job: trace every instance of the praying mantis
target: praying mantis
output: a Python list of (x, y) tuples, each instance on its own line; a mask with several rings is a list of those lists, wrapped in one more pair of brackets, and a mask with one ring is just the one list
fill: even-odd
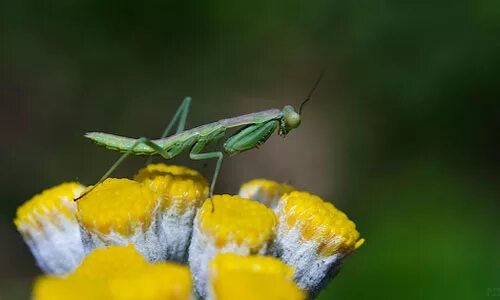
[[(189, 150), (189, 158), (194, 160), (217, 159), (216, 166), (213, 174), (209, 192), (211, 199), (224, 157), (224, 153), (231, 155), (256, 148), (265, 143), (277, 128), (280, 136), (284, 137), (291, 131), (300, 126), (302, 109), (305, 103), (310, 100), (314, 91), (322, 78), (323, 73), (321, 73), (307, 97), (300, 105), (298, 112), (289, 104), (280, 109), (271, 109), (225, 119), (185, 130), (185, 125), (192, 99), (188, 96), (184, 99), (159, 139), (152, 140), (145, 137), (135, 139), (101, 132), (89, 132), (84, 135), (97, 144), (112, 150), (124, 153), (118, 159), (106, 172), (94, 186), (102, 182), (111, 175), (116, 168), (130, 155), (159, 155), (165, 159), (171, 159)], [(228, 138), (223, 145), (223, 151), (203, 152), (207, 145), (225, 138), (227, 129), (239, 127), (242, 128)], [(176, 123), (177, 129), (175, 134), (168, 136)], [(75, 200), (81, 199), (88, 191)], [(212, 211), (214, 206), (212, 201)]]

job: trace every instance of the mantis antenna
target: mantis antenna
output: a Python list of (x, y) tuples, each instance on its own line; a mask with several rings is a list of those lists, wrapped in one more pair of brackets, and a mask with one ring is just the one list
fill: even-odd
[(321, 70), (319, 76), (315, 82), (313, 86), (305, 100), (300, 104), (299, 109), (299, 115), (303, 114), (302, 113), (303, 106), (309, 101), (311, 100), (312, 95), (316, 89), (322, 79), (324, 74), (324, 70)]

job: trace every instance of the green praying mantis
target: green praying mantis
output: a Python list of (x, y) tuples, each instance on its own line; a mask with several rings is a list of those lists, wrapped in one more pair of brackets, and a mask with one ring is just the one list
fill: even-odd
[[(192, 99), (188, 96), (184, 99), (159, 139), (152, 140), (145, 137), (141, 137), (137, 139), (99, 132), (89, 132), (84, 135), (97, 144), (112, 150), (124, 153), (118, 159), (106, 172), (94, 186), (96, 186), (110, 176), (117, 167), (130, 155), (159, 155), (165, 159), (171, 159), (189, 150), (189, 158), (194, 160), (217, 159), (216, 166), (212, 178), (209, 195), (212, 196), (224, 157), (223, 151), (202, 152), (206, 146), (224, 138), (228, 129), (239, 127), (242, 128), (228, 138), (223, 145), (223, 150), (227, 154), (232, 155), (256, 148), (265, 143), (277, 128), (280, 136), (284, 137), (291, 131), (300, 126), (302, 108), (311, 98), (322, 77), (323, 71), (314, 84), (306, 99), (300, 104), (298, 112), (290, 105), (286, 105), (282, 110), (276, 109), (271, 109), (221, 120), (186, 130), (185, 125)], [(177, 129), (175, 134), (168, 136), (176, 123)], [(91, 190), (87, 190), (87, 192), (74, 200), (78, 200)], [(212, 212), (214, 206), (212, 201)]]

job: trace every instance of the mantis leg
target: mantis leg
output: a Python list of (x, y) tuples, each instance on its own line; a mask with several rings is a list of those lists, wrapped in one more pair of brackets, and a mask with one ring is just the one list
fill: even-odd
[(212, 213), (214, 210), (214, 205), (212, 197), (215, 185), (219, 174), (223, 159), (223, 153), (219, 151), (220, 152), (212, 152), (200, 153), (202, 149), (206, 146), (206, 142), (200, 140), (193, 148), (190, 154), (190, 158), (194, 160), (217, 159), (217, 161), (210, 188), (209, 196), (212, 202)]
[[(178, 124), (176, 132), (177, 133), (184, 131), (187, 117), (192, 99), (191, 97), (186, 97), (178, 108), (172, 119), (167, 126), (163, 132), (163, 133), (160, 138), (164, 138), (169, 134), (173, 127), (178, 120)], [(153, 155), (149, 156), (146, 162), (146, 165), (150, 164), (153, 160)]]
[(116, 162), (112, 165), (93, 187), (88, 190), (82, 195), (75, 199), (75, 201), (81, 198), (89, 192), (96, 186), (101, 183), (111, 175), (114, 171), (129, 155), (133, 153), (134, 149), (140, 144), (144, 144), (152, 148), (157, 153), (166, 159), (172, 158), (172, 155), (167, 151), (157, 144), (153, 142), (147, 138), (143, 137), (137, 139), (135, 143), (124, 153), (120, 156)]

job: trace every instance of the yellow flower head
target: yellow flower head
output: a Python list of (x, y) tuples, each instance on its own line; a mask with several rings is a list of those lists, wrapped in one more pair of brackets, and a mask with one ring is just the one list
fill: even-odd
[[(203, 297), (208, 296), (208, 262), (219, 252), (232, 252), (240, 254), (265, 254), (274, 239), (277, 220), (273, 211), (260, 203), (237, 196), (223, 195), (216, 195), (210, 200), (205, 201), (198, 213), (194, 222), (193, 235), (189, 250), (189, 264), (195, 280), (195, 286), (198, 293)], [(212, 204), (214, 204), (216, 210), (213, 210)]]
[(78, 211), (77, 216), (83, 226), (89, 231), (99, 234), (108, 234), (112, 232), (118, 233), (125, 236), (129, 236), (134, 234), (139, 227), (144, 231), (149, 227), (152, 221), (157, 202), (157, 197), (152, 191), (135, 181), (124, 179), (109, 178), (94, 188), (77, 202), (78, 206)]
[(295, 280), (300, 288), (308, 291), (310, 297), (314, 297), (326, 283), (328, 279), (335, 275), (338, 271), (344, 258), (360, 246), (365, 241), (360, 236), (354, 223), (346, 215), (331, 204), (314, 195), (304, 192), (295, 191), (282, 197), (276, 210), (279, 222), (275, 248), (276, 254), (286, 263), (296, 267)]
[(64, 274), (71, 271), (79, 264), (83, 257), (84, 253), (80, 235), (80, 229), (75, 217), (76, 205), (73, 200), (80, 195), (84, 188), (83, 186), (75, 182), (61, 184), (46, 190), (40, 194), (36, 195), (19, 207), (14, 222), (17, 228), (30, 248), (38, 264), (45, 273)]
[(104, 283), (102, 281), (89, 279), (85, 281), (81, 280), (76, 280), (72, 278), (66, 278), (48, 276), (44, 276), (36, 279), (33, 289), (32, 296), (32, 300), (66, 300), (70, 299), (74, 300), (103, 299), (108, 299), (109, 294)]
[(187, 252), (192, 232), (192, 227), (196, 212), (204, 200), (206, 200), (209, 190), (207, 181), (196, 171), (185, 167), (172, 165), (158, 164), (151, 164), (139, 171), (134, 178), (155, 193), (160, 199), (160, 211), (158, 229), (158, 233), (159, 245), (162, 249), (163, 259), (166, 259), (183, 263), (187, 258)]
[(285, 300), (305, 299), (305, 293), (296, 286), (292, 279), (294, 272), (292, 268), (276, 258), (263, 256), (241, 256), (230, 253), (218, 254), (210, 263), (210, 281), (212, 298), (218, 300), (227, 300), (231, 299), (252, 300), (264, 299), (275, 300), (281, 299)]
[(270, 256), (249, 255), (249, 256), (240, 255), (232, 253), (222, 253), (215, 256), (215, 257), (210, 263), (211, 275), (216, 275), (223, 272), (227, 273), (236, 272), (250, 272), (264, 274), (272, 274), (277, 275), (291, 281), (293, 280), (294, 268), (287, 265), (278, 259)]
[(36, 195), (22, 205), (17, 210), (16, 218), (14, 222), (17, 228), (22, 232), (30, 233), (29, 232), (28, 228), (32, 229), (33, 228), (42, 230), (46, 221), (51, 221), (57, 225), (61, 217), (63, 217), (67, 220), (76, 223), (75, 213), (76, 209), (76, 206), (73, 200), (75, 198), (83, 191), (84, 187), (78, 183), (74, 182), (64, 183), (43, 191), (41, 194)]
[(206, 179), (196, 171), (183, 166), (167, 165), (161, 164), (151, 164), (140, 170), (134, 179), (142, 183), (147, 186), (161, 197), (161, 206), (166, 209), (171, 208), (177, 209), (181, 214), (188, 209), (198, 208), (208, 196), (209, 188)]
[(110, 281), (111, 299), (120, 300), (162, 300), (166, 299), (173, 300), (187, 300), (192, 298), (191, 275), (188, 268), (184, 266), (168, 262), (149, 265), (135, 273), (127, 276), (118, 276)]
[(215, 195), (212, 199), (216, 208), (212, 211), (212, 201), (206, 201), (200, 210), (198, 216), (199, 227), (202, 232), (213, 239), (217, 247), (223, 247), (230, 243), (234, 243), (238, 245), (244, 245), (248, 247), (253, 254), (260, 249), (267, 243), (272, 241), (275, 233), (276, 217), (272, 210), (257, 202), (242, 198), (237, 196), (223, 195)]
[(271, 180), (263, 179), (255, 179), (245, 183), (240, 187), (239, 194), (241, 197), (255, 200), (260, 202), (264, 204), (269, 207), (273, 208), (277, 206), (278, 202), (282, 195), (289, 193), (296, 190), (293, 186), (276, 182)]
[(126, 247), (114, 246), (113, 247), (97, 249), (88, 256), (74, 273), (65, 278), (45, 276), (36, 280), (33, 295), (33, 300), (65, 300), (69, 299), (122, 300), (162, 300), (166, 299), (177, 300), (191, 299), (191, 280), (188, 268), (183, 266), (171, 263), (150, 264), (131, 246)]
[(93, 278), (99, 280), (104, 280), (119, 275), (132, 274), (148, 266), (147, 260), (137, 251), (133, 245), (126, 246), (114, 246), (102, 248), (98, 248), (92, 251), (83, 261), (71, 276), (72, 277), (84, 280)]
[(347, 218), (346, 214), (336, 208), (329, 202), (324, 201), (317, 196), (304, 192), (293, 192), (284, 196), (281, 201), (282, 209), (280, 212), (281, 216), (285, 221), (287, 226), (291, 228), (294, 227), (300, 230), (302, 239), (306, 241), (315, 241), (318, 245), (318, 253), (323, 256), (329, 256), (339, 252), (344, 253), (348, 253), (359, 247), (365, 240), (360, 238), (360, 234), (356, 229), (356, 224)]

